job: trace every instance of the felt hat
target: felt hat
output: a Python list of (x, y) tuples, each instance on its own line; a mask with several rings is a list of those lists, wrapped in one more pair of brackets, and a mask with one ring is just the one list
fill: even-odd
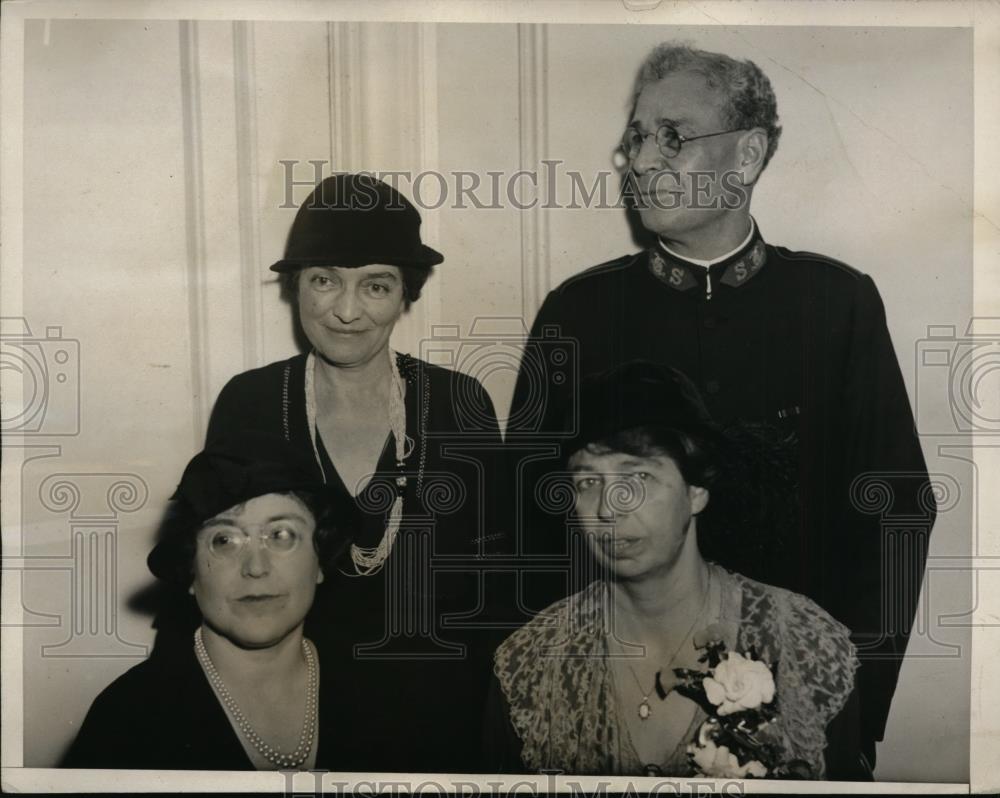
[(153, 575), (168, 581), (185, 581), (195, 537), (205, 521), (239, 504), (266, 494), (299, 491), (325, 497), (327, 491), (318, 474), (315, 461), (305, 453), (280, 437), (259, 433), (247, 432), (232, 438), (221, 438), (211, 443), (189, 462), (171, 499), (172, 504), (160, 531), (158, 542), (147, 558), (147, 564)]
[(682, 432), (714, 439), (718, 436), (717, 429), (695, 386), (688, 377), (676, 369), (652, 362), (636, 360), (627, 362), (602, 373), (586, 377), (581, 381), (576, 406), (571, 403), (564, 412), (563, 425), (567, 435), (562, 446), (564, 459), (588, 444), (605, 439), (623, 430), (643, 426), (667, 427)]
[(429, 269), (445, 260), (441, 254), (422, 243), (420, 236), (421, 216), (411, 202), (393, 187), (371, 175), (341, 173), (328, 177), (321, 182), (299, 209), (288, 236), (284, 257), (270, 267), (272, 271), (286, 272), (310, 266), (358, 267), (371, 264), (385, 264)]

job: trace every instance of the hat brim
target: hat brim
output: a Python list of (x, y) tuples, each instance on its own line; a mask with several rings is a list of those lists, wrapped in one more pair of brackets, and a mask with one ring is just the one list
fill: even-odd
[(429, 269), (443, 262), (445, 257), (429, 246), (422, 245), (419, 253), (411, 257), (407, 257), (396, 254), (373, 254), (357, 255), (341, 254), (312, 258), (283, 258), (269, 267), (272, 272), (285, 273), (313, 266), (324, 266), (350, 268), (357, 268), (368, 265), (380, 264)]
[[(188, 506), (179, 506), (175, 504), (161, 522), (156, 541), (146, 560), (148, 570), (156, 577), (166, 582), (184, 585), (190, 583), (190, 575), (187, 570), (192, 560), (190, 552), (195, 542), (198, 531), (204, 526), (204, 520), (229, 508), (222, 507), (208, 515), (204, 512), (198, 513)], [(313, 481), (290, 482), (285, 485), (278, 486), (266, 493), (255, 493), (245, 500), (272, 493), (281, 494), (300, 492), (321, 495), (333, 515), (346, 517), (353, 507), (339, 501), (326, 491), (324, 486)], [(242, 503), (238, 500), (228, 507)]]
[(185, 541), (194, 539), (194, 530), (198, 527), (197, 519), (172, 512), (162, 524), (159, 535), (159, 539), (147, 557), (147, 567), (154, 576), (166, 582), (181, 584), (186, 581), (181, 571), (186, 558), (184, 553)]

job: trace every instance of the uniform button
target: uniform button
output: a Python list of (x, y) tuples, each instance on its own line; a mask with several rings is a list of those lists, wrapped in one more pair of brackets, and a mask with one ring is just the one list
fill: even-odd
[(712, 329), (716, 328), (716, 318), (712, 317), (705, 318), (703, 323), (705, 328)]
[(709, 393), (714, 394), (718, 393), (720, 389), (720, 383), (716, 380), (709, 380), (706, 384), (706, 389)]

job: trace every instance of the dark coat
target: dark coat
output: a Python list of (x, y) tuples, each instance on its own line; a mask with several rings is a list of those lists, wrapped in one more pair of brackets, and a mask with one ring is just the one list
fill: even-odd
[[(677, 367), (696, 383), (717, 423), (738, 422), (778, 450), (785, 450), (798, 468), (787, 495), (777, 503), (789, 509), (784, 529), (761, 527), (782, 545), (747, 547), (720, 562), (730, 569), (811, 597), (852, 630), (862, 663), (859, 680), (866, 739), (881, 739), (919, 591), (935, 507), (907, 395), (888, 330), (881, 298), (871, 277), (825, 256), (766, 245), (757, 233), (741, 251), (706, 270), (673, 257), (659, 248), (611, 261), (571, 277), (547, 296), (535, 321), (525, 355), (535, 363), (534, 371), (522, 365), (511, 408), (508, 444), (557, 442), (565, 404), (577, 379), (637, 358)], [(563, 518), (526, 501), (530, 511), (520, 519), (521, 529), (538, 549), (566, 547)], [(888, 499), (883, 511), (910, 517), (906, 530), (884, 528), (870, 498), (851, 483), (873, 471), (885, 482)], [(557, 455), (526, 473), (518, 488), (526, 498), (544, 470), (558, 465)], [(760, 473), (744, 475), (766, 488), (769, 466), (759, 465)], [(535, 598), (535, 607), (555, 598), (551, 595)]]
[[(382, 572), (372, 576), (346, 576), (340, 569), (353, 573), (349, 558), (328, 571), (306, 625), (306, 634), (319, 648), (327, 692), (322, 714), (339, 740), (331, 770), (473, 772), (478, 766), (480, 728), (496, 632), (457, 628), (443, 622), (443, 614), (465, 612), (482, 621), (490, 612), (479, 607), (481, 580), (476, 573), (460, 573), (462, 563), (474, 565), (483, 553), (501, 550), (503, 525), (498, 522), (503, 453), (495, 412), (485, 389), (473, 378), (401, 354), (397, 364), (406, 383), (407, 434), (416, 443), (405, 469), (407, 477), (400, 534)], [(302, 355), (235, 376), (222, 390), (212, 414), (208, 439), (252, 429), (278, 433), (313, 455), (305, 410), (304, 380), (306, 357)], [(388, 507), (381, 489), (394, 486), (397, 475), (394, 446), (388, 441), (371, 482), (353, 503), (358, 513), (351, 530), (360, 546), (375, 546), (385, 531)], [(324, 457), (329, 486), (342, 505), (353, 502), (328, 457)], [(449, 558), (449, 573), (437, 567)]]
[[(255, 770), (194, 655), (193, 641), (189, 639), (187, 645), (173, 645), (167, 650), (161, 649), (144, 662), (128, 670), (98, 695), (87, 714), (78, 734), (62, 763), (62, 767), (81, 768), (179, 770)], [(329, 726), (321, 727), (317, 757), (317, 768), (328, 768), (325, 763), (336, 746), (335, 734)], [(322, 708), (323, 686), (321, 681), (319, 700)]]

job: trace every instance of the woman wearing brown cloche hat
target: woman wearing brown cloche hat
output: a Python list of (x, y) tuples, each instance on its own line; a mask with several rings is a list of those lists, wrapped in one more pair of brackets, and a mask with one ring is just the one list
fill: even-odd
[(311, 457), (317, 475), (333, 493), (354, 503), (360, 519), (353, 543), (339, 570), (321, 587), (307, 631), (321, 649), (325, 680), (334, 682), (325, 716), (336, 720), (338, 761), (323, 764), (330, 769), (355, 771), (468, 772), (477, 769), (479, 733), (489, 673), (488, 632), (466, 632), (441, 624), (444, 613), (478, 613), (479, 582), (465, 573), (430, 573), (429, 554), (468, 560), (500, 549), (504, 525), (496, 523), (502, 477), (501, 440), (492, 401), (476, 379), (392, 350), (389, 339), (398, 320), (419, 297), (425, 282), (444, 257), (421, 241), (419, 212), (399, 191), (369, 175), (337, 174), (322, 181), (299, 209), (290, 232), (284, 257), (273, 265), (309, 347), (303, 354), (237, 375), (222, 390), (211, 417), (208, 439), (255, 430), (280, 434)]

